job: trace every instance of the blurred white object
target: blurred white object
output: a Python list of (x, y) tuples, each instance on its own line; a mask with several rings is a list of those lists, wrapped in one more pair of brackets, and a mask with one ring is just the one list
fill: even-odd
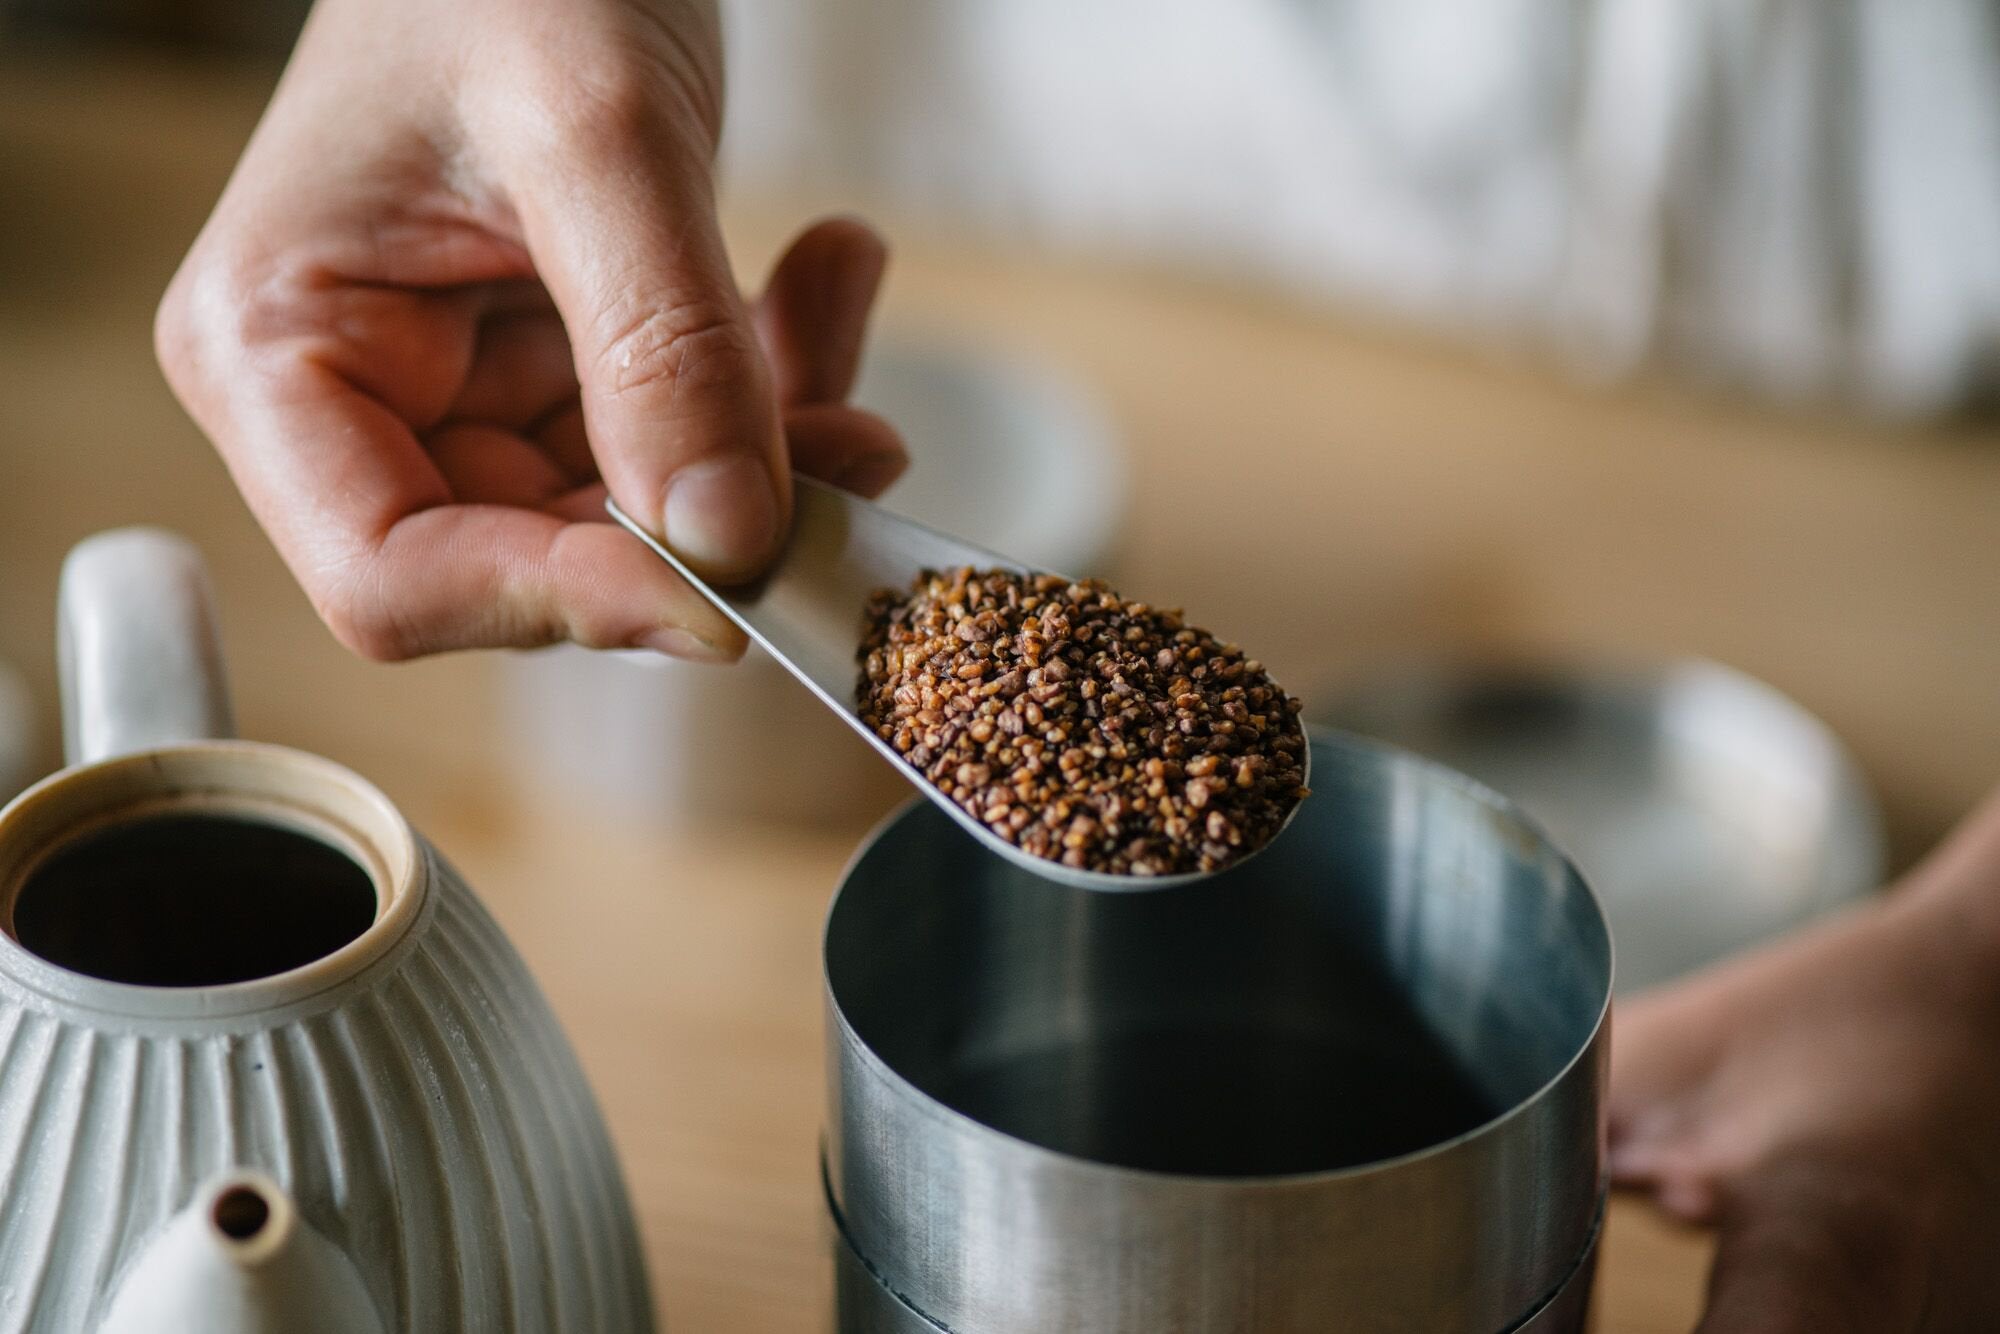
[[(647, 652), (596, 652), (565, 646), (507, 657), (501, 665), (504, 712), (522, 780), (633, 818), (711, 818), (838, 822), (879, 814), (904, 793), (908, 785), (772, 660), (755, 648), (734, 668), (687, 664)], [(1081, 575), (1103, 571), (1128, 503), (1124, 462), (1107, 419), (1087, 393), (1052, 370), (935, 342), (881, 346), (871, 353), (854, 400), (896, 424), (911, 447), (913, 466), (883, 499), (891, 508), (1042, 568)]]
[(947, 213), (992, 230), (1238, 275), (1474, 335), (1550, 345), (1594, 375), (1662, 358), (1714, 381), (1786, 398), (1847, 394), (1886, 411), (1930, 411), (1977, 397), (2000, 363), (2000, 11), (1980, 0), (1247, 0), (1231, 4), (1050, 0), (726, 0), (731, 71), (725, 170), (751, 188), (876, 198), (915, 212)]
[(889, 344), (870, 355), (853, 400), (896, 425), (911, 448), (911, 467), (882, 500), (898, 512), (1034, 566), (1079, 577), (1104, 574), (1128, 506), (1126, 463), (1106, 414), (1083, 388), (1050, 369), (939, 342)]
[(33, 696), (17, 671), (4, 663), (0, 663), (0, 804), (11, 798), (34, 778), (37, 725)]

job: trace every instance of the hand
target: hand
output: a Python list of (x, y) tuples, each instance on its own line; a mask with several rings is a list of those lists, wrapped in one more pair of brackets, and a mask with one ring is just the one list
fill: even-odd
[(1720, 1228), (1703, 1334), (1951, 1334), (2000, 1328), (2000, 1036), (2000, 801), (1994, 801), (1887, 899), (1619, 1009), (1615, 1022), (1610, 1163), (1614, 1181), (1648, 1190), (1672, 1214)]
[(721, 117), (717, 16), (700, 0), (320, 0), (280, 86), (224, 195), (162, 301), (155, 337), (171, 385), (215, 443), (252, 510), (334, 633), (354, 651), (385, 660), (457, 648), (573, 641), (723, 659), (741, 653), (741, 634), (631, 536), (603, 520), (604, 490), (707, 576), (749, 577), (773, 554), (789, 522), (791, 467), (873, 495), (903, 468), (902, 444), (881, 420), (845, 406), (885, 256), (879, 240), (856, 222), (828, 221), (806, 232), (779, 263), (753, 311), (736, 290), (716, 221), (709, 173)]

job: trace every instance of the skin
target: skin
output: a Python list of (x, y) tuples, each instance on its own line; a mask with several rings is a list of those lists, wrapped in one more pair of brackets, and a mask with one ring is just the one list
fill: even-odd
[(355, 652), (384, 661), (451, 649), (571, 640), (595, 647), (644, 646), (691, 658), (732, 659), (744, 643), (730, 623), (602, 513), (606, 490), (709, 578), (753, 576), (771, 557), (788, 522), (792, 467), (871, 495), (902, 471), (904, 449), (886, 423), (845, 405), (886, 255), (874, 233), (851, 220), (824, 221), (797, 239), (754, 303), (739, 295), (718, 229), (710, 177), (722, 106), (718, 29), (712, 6), (692, 0), (319, 0), (282, 82), (216, 209), (166, 293), (156, 324), (157, 351), (172, 387), (218, 449), (250, 507), (334, 634)]
[[(459, 648), (573, 641), (724, 660), (742, 651), (739, 632), (601, 512), (606, 491), (710, 578), (747, 578), (769, 560), (788, 521), (792, 468), (874, 495), (904, 468), (903, 448), (888, 425), (846, 405), (885, 254), (863, 225), (833, 219), (803, 233), (753, 302), (740, 295), (717, 228), (710, 174), (722, 107), (717, 16), (698, 0), (319, 0), (285, 78), (214, 213), (162, 301), (155, 338), (170, 384), (212, 439), (255, 514), (337, 638), (362, 655), (388, 660)], [(2000, 806), (1997, 799), (1885, 901), (1618, 1011), (1610, 1162), (1616, 1181), (1721, 1234), (1704, 1334), (1931, 1334), (2000, 1328), (2000, 1268), (1985, 1259), (2000, 1226)]]
[(1619, 1008), (1615, 1030), (1610, 1161), (1615, 1182), (1644, 1192), (1681, 1219), (1717, 1227), (1719, 1245), (1701, 1334), (1961, 1334), (2000, 1328), (2000, 1272), (1991, 1248), (2000, 1231), (2000, 794), (1996, 796), (1885, 898), (1776, 945)]

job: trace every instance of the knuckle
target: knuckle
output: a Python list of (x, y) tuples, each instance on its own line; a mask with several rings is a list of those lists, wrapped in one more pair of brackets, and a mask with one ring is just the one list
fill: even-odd
[(421, 653), (420, 642), (402, 618), (395, 613), (393, 603), (378, 595), (358, 596), (352, 584), (341, 584), (314, 596), (315, 609), (338, 641), (350, 651), (367, 660), (380, 663), (393, 663), (407, 660)]
[(598, 382), (614, 397), (642, 391), (665, 390), (669, 406), (686, 398), (734, 391), (747, 381), (759, 384), (764, 372), (760, 351), (745, 323), (719, 301), (691, 300), (627, 315), (608, 335), (597, 358)]
[(568, 641), (591, 650), (607, 650), (631, 647), (632, 634), (621, 619), (609, 613), (586, 609), (568, 610), (560, 625), (548, 627), (539, 637), (542, 642)]
[(305, 286), (284, 268), (260, 268), (247, 259), (219, 258), (199, 246), (181, 265), (160, 300), (153, 322), (154, 352), (171, 386), (185, 399), (218, 375), (216, 368), (249, 359), (260, 364), (282, 364), (282, 352), (316, 329), (322, 314), (310, 305)]
[(713, 156), (721, 124), (720, 34), (712, 24), (685, 13), (668, 22), (638, 6), (612, 25), (539, 33), (533, 41), (512, 45), (504, 78), (480, 81), (474, 93), (491, 109), (510, 117), (528, 145), (582, 159), (586, 165), (611, 160), (629, 160), (635, 149), (671, 143)]
[(660, 120), (657, 95), (646, 81), (621, 68), (618, 72), (600, 75), (585, 81), (574, 81), (549, 93), (545, 106), (551, 119), (553, 136), (563, 150), (590, 163), (629, 157), (637, 146), (645, 144), (657, 131)]
[(366, 614), (354, 614), (343, 611), (323, 610), (321, 614), (337, 641), (354, 654), (372, 662), (393, 663), (405, 661), (417, 655), (416, 651), (393, 624), (378, 616)]
[[(506, 99), (511, 118), (525, 132), (522, 140), (538, 158), (562, 158), (585, 170), (605, 170), (651, 153), (677, 125), (665, 87), (642, 66), (613, 54), (607, 58), (557, 62), (545, 56), (529, 59), (519, 85), (510, 89)], [(579, 75), (579, 64), (589, 72)]]
[[(543, 596), (535, 599), (523, 630), (523, 642), (544, 643), (567, 641), (595, 650), (628, 648), (634, 646), (636, 606), (624, 596), (608, 598), (602, 595), (603, 580), (612, 569), (635, 560), (633, 551), (600, 524), (569, 524), (553, 535), (543, 562)], [(659, 573), (647, 561), (637, 565), (638, 574), (657, 580)], [(621, 589), (628, 585), (624, 578), (613, 576)]]
[(185, 398), (194, 390), (203, 367), (246, 341), (245, 312), (258, 307), (242, 280), (225, 266), (215, 263), (198, 249), (187, 257), (166, 289), (155, 312), (153, 335), (155, 354), (172, 387)]
[(155, 312), (152, 333), (155, 356), (170, 384), (177, 392), (185, 394), (186, 382), (194, 364), (191, 344), (193, 330), (186, 292), (186, 270), (183, 269), (168, 286)]

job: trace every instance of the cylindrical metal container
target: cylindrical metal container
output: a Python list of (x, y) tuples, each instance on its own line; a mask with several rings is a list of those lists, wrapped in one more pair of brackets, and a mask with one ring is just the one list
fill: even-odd
[(927, 802), (891, 819), (852, 864), (829, 915), (824, 946), (831, 1051), (826, 1186), (834, 1223), (841, 1334), (1325, 1334), (1326, 1330), (1565, 1334), (1581, 1328), (1601, 1207), (1600, 1121), (1611, 977), (1610, 939), (1598, 903), (1560, 854), (1500, 797), (1431, 762), (1336, 734), (1314, 736), (1314, 795), (1279, 844), (1242, 868), (1186, 889), (1116, 895), (1062, 889), (985, 854)]

